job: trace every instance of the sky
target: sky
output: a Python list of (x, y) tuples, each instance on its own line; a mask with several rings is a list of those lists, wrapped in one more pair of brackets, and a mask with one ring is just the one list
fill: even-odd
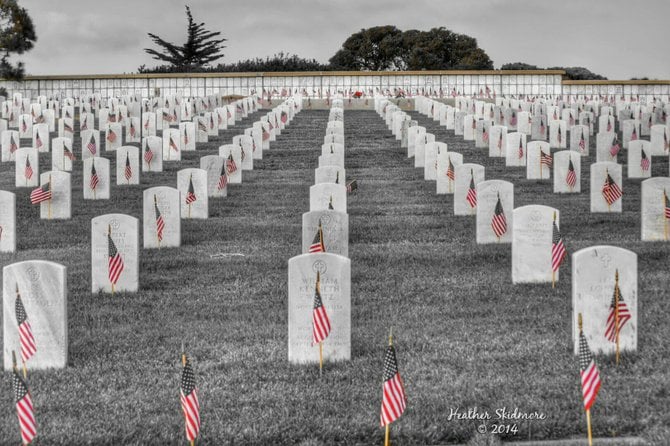
[[(270, 56), (281, 51), (326, 63), (348, 37), (363, 28), (381, 25), (394, 25), (403, 30), (442, 27), (474, 37), (493, 61), (496, 68), (508, 62), (524, 62), (542, 67), (557, 66), (583, 66), (610, 79), (628, 79), (632, 77), (648, 77), (652, 79), (670, 79), (667, 25), (670, 14), (670, 0), (295, 0), (190, 0), (189, 5), (196, 21), (205, 22), (207, 29), (219, 31), (227, 39), (223, 62), (231, 63), (242, 59)], [(183, 0), (116, 0), (112, 1), (84, 0), (18, 0), (19, 4), (27, 9), (34, 22), (38, 39), (33, 49), (19, 57), (29, 74), (101, 74), (134, 73), (140, 65), (154, 66), (160, 64), (142, 50), (153, 45), (146, 33), (151, 32), (169, 41), (184, 43), (186, 35), (186, 19)]]

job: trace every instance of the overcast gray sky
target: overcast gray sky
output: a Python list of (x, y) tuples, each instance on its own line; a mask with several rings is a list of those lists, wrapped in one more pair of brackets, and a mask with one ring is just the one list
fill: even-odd
[[(264, 57), (282, 51), (325, 62), (334, 54), (348, 36), (362, 28), (391, 24), (403, 29), (427, 29), (440, 26), (475, 37), (494, 62), (496, 68), (505, 63), (520, 61), (541, 66), (584, 66), (611, 79), (647, 76), (651, 78), (670, 79), (669, 37), (667, 31), (670, 18), (670, 0), (296, 0), (248, 0), (244, 1), (190, 0), (189, 4), (196, 20), (203, 21), (210, 30), (221, 30), (228, 40), (223, 61), (230, 62), (253, 57)], [(93, 74), (135, 72), (138, 66), (158, 64), (142, 50), (151, 44), (146, 33), (153, 32), (168, 40), (182, 43), (185, 39), (186, 20), (183, 0), (114, 0), (110, 2), (87, 0), (19, 0), (19, 4), (27, 8), (36, 26), (38, 41), (34, 49), (21, 57), (29, 74)]]

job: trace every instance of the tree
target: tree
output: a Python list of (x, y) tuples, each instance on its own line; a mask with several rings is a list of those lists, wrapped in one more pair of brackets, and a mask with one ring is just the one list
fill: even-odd
[(167, 62), (179, 70), (184, 71), (193, 71), (223, 57), (222, 49), (226, 47), (221, 44), (228, 39), (216, 37), (221, 36), (221, 32), (213, 32), (205, 30), (204, 23), (196, 23), (193, 18), (189, 6), (186, 6), (186, 12), (188, 20), (187, 37), (187, 41), (181, 46), (166, 41), (154, 34), (148, 32), (148, 35), (153, 41), (157, 45), (163, 48), (162, 52), (147, 48), (143, 49), (149, 54), (155, 59)]
[(598, 74), (594, 73), (587, 69), (583, 67), (551, 67), (550, 70), (564, 70), (566, 73), (565, 78), (572, 80), (607, 80), (607, 78)]
[(0, 59), (0, 77), (11, 80), (21, 80), (24, 75), (24, 64), (19, 61), (16, 65), (12, 65), (9, 60), (10, 54), (21, 54), (33, 48), (33, 45), (36, 40), (36, 35), (34, 26), (30, 17), (25, 9), (18, 6), (16, 0), (0, 0), (0, 50), (4, 53)]
[(403, 32), (392, 26), (382, 26), (362, 30), (349, 37), (344, 43), (342, 47), (329, 61), (334, 68), (360, 70), (433, 70), (456, 69), (493, 69), (493, 64), (489, 57), (477, 44), (477, 40), (467, 35), (455, 33), (442, 27), (432, 29), (428, 31), (408, 30)]
[(364, 70), (376, 71), (397, 69), (402, 47), (402, 32), (394, 26), (388, 25), (365, 29), (353, 34), (343, 43), (342, 47), (330, 60), (330, 64), (334, 67), (341, 69)]
[(540, 70), (540, 68), (534, 65), (529, 64), (521, 62), (514, 62), (516, 63), (511, 63), (503, 64), (500, 68), (500, 70)]

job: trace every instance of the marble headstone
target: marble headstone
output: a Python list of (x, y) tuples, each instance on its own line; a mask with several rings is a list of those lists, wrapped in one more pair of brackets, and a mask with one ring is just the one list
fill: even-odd
[(114, 286), (114, 292), (136, 292), (139, 287), (139, 236), (138, 219), (129, 215), (121, 214), (106, 214), (91, 219), (92, 234), (91, 241), (91, 284), (93, 293), (101, 292), (112, 293), (112, 283), (110, 279), (109, 263), (110, 239), (114, 245), (123, 263), (123, 267)]
[[(143, 245), (145, 249), (152, 248), (175, 247), (179, 247), (181, 243), (180, 191), (174, 188), (162, 186), (145, 189), (143, 193)], [(159, 231), (159, 221), (162, 222), (162, 230)]]
[[(499, 180), (488, 180), (477, 184), (477, 202), (476, 240), (478, 244), (497, 243), (511, 243), (512, 239), (513, 223), (514, 195), (514, 185), (510, 182)], [(500, 216), (504, 215), (505, 225), (500, 224), (501, 216), (497, 220), (497, 226), (500, 227), (506, 226), (506, 229), (501, 231), (499, 236), (494, 232), (493, 225), (493, 221), (498, 201), (500, 200), (502, 212)]]
[(303, 213), (302, 218), (302, 252), (307, 254), (317, 232), (320, 221), (321, 222), (323, 233), (323, 240), (326, 252), (348, 257), (349, 225), (348, 214), (331, 210), (321, 210)]
[(347, 196), (346, 187), (342, 184), (337, 184), (331, 182), (327, 183), (321, 183), (311, 186), (309, 190), (310, 196), (310, 212), (315, 211), (328, 210), (331, 203), (333, 210), (344, 213), (347, 213)]
[[(541, 205), (528, 205), (514, 209), (514, 224), (512, 238), (512, 283), (537, 283), (552, 282), (552, 250), (553, 222), (555, 217), (556, 224), (560, 231), (560, 217), (557, 209)], [(553, 277), (558, 282), (559, 273), (557, 270)]]

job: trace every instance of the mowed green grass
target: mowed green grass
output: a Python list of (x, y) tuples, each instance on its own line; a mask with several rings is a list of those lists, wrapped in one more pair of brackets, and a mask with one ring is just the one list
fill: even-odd
[[(243, 184), (230, 186), (229, 198), (210, 200), (210, 220), (182, 222), (182, 248), (140, 251), (140, 292), (113, 296), (90, 293), (90, 218), (119, 211), (141, 218), (142, 189), (158, 185), (176, 186), (176, 170), (199, 165), (199, 157), (214, 153), (261, 114), (251, 117), (190, 153), (178, 164), (167, 164), (165, 172), (143, 175), (140, 186), (113, 187), (111, 201), (83, 201), (81, 162), (77, 161), (73, 175), (73, 219), (68, 221), (41, 221), (37, 207), (29, 204), (27, 188), (17, 191), (18, 254), (1, 256), (3, 265), (26, 259), (48, 259), (68, 266), (69, 366), (65, 370), (31, 373), (30, 380), (42, 444), (179, 444), (185, 442), (179, 402), (180, 346), (184, 342), (196, 372), (201, 404), (203, 444), (382, 444), (384, 431), (379, 426), (383, 358), (389, 327), (393, 328), (399, 364), (409, 399), (407, 412), (393, 426), (394, 444), (433, 444), (465, 442), (475, 436), (478, 422), (447, 420), (451, 407), (493, 412), (502, 407), (546, 414), (546, 421), (518, 422), (519, 434), (502, 437), (508, 440), (584, 437), (586, 431), (577, 360), (572, 354), (569, 262), (563, 267), (557, 289), (544, 285), (512, 285), (510, 245), (476, 245), (474, 217), (453, 217), (452, 196), (436, 196), (434, 183), (426, 182), (377, 114), (370, 111), (345, 111), (347, 178), (359, 180), (359, 192), (348, 200), (352, 270), (352, 361), (327, 365), (322, 378), (315, 366), (290, 366), (287, 361), (287, 261), (301, 251), (301, 214), (309, 210), (309, 193), (327, 121), (328, 111), (301, 111), (252, 171), (243, 173)], [(561, 209), (561, 228), (569, 252), (597, 244), (615, 244), (639, 254), (639, 353), (625, 356), (617, 369), (611, 358), (597, 358), (604, 384), (593, 411), (594, 436), (663, 435), (670, 420), (667, 304), (669, 244), (640, 242), (639, 180), (624, 180), (624, 213), (615, 215), (589, 214), (587, 163), (582, 171), (582, 195), (553, 195), (551, 182), (526, 181), (524, 168), (508, 168), (421, 115), (412, 115), (467, 160), (485, 165), (487, 179), (503, 179), (515, 182), (515, 205), (544, 204)], [(4, 373), (0, 398), (0, 442), (15, 444), (19, 439), (9, 373)], [(0, 188), (14, 191), (13, 164), (0, 164)], [(666, 158), (655, 158), (654, 175), (668, 175)], [(216, 253), (241, 253), (245, 256), (210, 258)], [(41, 155), (42, 166), (51, 161), (49, 155)]]

